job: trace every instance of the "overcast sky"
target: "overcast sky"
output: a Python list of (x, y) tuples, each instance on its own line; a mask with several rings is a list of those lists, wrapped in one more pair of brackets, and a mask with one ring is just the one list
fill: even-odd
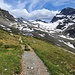
[(51, 20), (54, 15), (60, 12), (63, 8), (68, 7), (73, 7), (74, 9), (75, 5), (75, 0), (0, 0), (0, 6), (1, 8), (6, 10), (10, 12), (14, 17), (22, 17), (29, 20), (41, 19), (46, 20)]

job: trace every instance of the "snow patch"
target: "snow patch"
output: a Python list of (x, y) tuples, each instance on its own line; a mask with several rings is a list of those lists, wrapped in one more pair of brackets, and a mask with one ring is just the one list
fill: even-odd
[(67, 42), (67, 45), (70, 47), (75, 49), (75, 47), (73, 46), (74, 45), (69, 42)]
[(0, 25), (0, 26), (4, 28), (5, 26), (4, 25)]
[(38, 34), (42, 37), (44, 37), (46, 35), (44, 34)]
[(27, 23), (29, 22), (23, 21), (23, 23)]
[[(68, 36), (60, 35), (58, 36), (69, 40), (75, 40), (75, 39)], [(68, 33), (68, 35), (69, 35), (69, 34)]]
[(23, 31), (30, 32), (34, 31), (33, 30), (32, 28), (32, 30), (28, 28), (23, 28)]
[(61, 14), (57, 15), (55, 16), (57, 17), (65, 17), (65, 15), (59, 15)]
[(74, 49), (75, 49), (74, 45), (69, 42), (64, 42), (63, 40), (59, 40), (59, 42), (61, 42), (70, 47)]
[(8, 28), (6, 29), (9, 31), (12, 29)]

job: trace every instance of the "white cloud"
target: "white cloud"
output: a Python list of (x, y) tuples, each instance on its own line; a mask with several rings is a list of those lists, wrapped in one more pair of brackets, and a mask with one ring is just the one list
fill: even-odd
[(27, 10), (25, 9), (14, 9), (9, 12), (14, 15), (16, 17), (21, 17), (29, 19), (28, 18), (29, 14)]
[[(50, 2), (50, 0), (41, 0), (39, 4), (38, 8), (42, 8), (46, 3)], [(37, 5), (38, 5), (38, 4), (37, 3)]]
[(32, 0), (29, 6), (29, 9), (28, 9), (30, 13), (33, 9), (33, 7), (34, 9), (37, 4), (38, 4), (39, 0)]
[(58, 1), (54, 0), (52, 0), (50, 1), (52, 5), (56, 6), (60, 6), (69, 4), (73, 5), (71, 4), (75, 3), (75, 0), (56, 0)]
[(17, 7), (15, 8), (21, 9), (25, 8), (27, 3), (27, 1), (21, 2), (21, 0), (19, 0), (17, 3)]
[(54, 16), (58, 13), (60, 12), (56, 11), (51, 11), (47, 9), (45, 9), (35, 10), (29, 13), (26, 9), (21, 10), (23, 9), (15, 9), (10, 12), (16, 17), (22, 17), (29, 20), (42, 19), (47, 19), (51, 20), (53, 16)]
[[(39, 9), (43, 7), (47, 2), (50, 2), (50, 0), (30, 0), (29, 10), (28, 8), (29, 12), (30, 12), (34, 10), (34, 9)], [(28, 0), (28, 2), (29, 2), (29, 1)], [(36, 7), (37, 7), (38, 8), (36, 8)]]
[[(13, 9), (13, 7), (10, 5), (4, 2), (3, 0), (0, 1), (0, 6), (2, 9), (8, 10), (12, 15), (14, 15), (15, 17), (22, 17), (28, 19), (28, 20), (35, 20), (35, 19), (48, 19), (51, 20), (51, 19), (54, 15), (58, 13), (58, 11), (51, 11), (47, 9), (38, 9), (38, 10), (33, 10), (33, 8), (35, 8), (37, 3), (38, 4), (39, 0), (35, 0), (35, 2), (30, 4), (29, 9), (31, 12), (28, 12), (27, 9), (24, 8), (26, 5), (25, 5), (26, 4), (26, 1), (23, 3), (20, 0), (18, 2), (17, 8)], [(46, 2), (44, 2), (44, 5), (48, 0)], [(29, 0), (32, 1), (32, 0)], [(34, 0), (33, 0), (34, 1)], [(23, 5), (23, 6), (22, 5)], [(21, 7), (22, 6), (22, 7)], [(38, 6), (39, 7), (39, 6)], [(20, 7), (20, 8), (19, 8)], [(32, 11), (33, 10), (33, 11)]]
[(35, 10), (30, 13), (30, 18), (33, 19), (50, 19), (59, 12), (57, 11), (51, 11), (47, 9), (41, 9), (39, 10)]
[(0, 2), (3, 2), (3, 0), (0, 0)]
[(3, 9), (10, 10), (11, 9), (11, 5), (4, 3), (4, 0), (0, 0), (0, 7)]

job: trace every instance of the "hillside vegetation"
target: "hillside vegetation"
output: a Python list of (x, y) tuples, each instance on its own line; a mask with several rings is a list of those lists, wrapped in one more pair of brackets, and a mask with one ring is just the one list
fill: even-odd
[(29, 37), (25, 37), (23, 38), (25, 43), (27, 43), (33, 48), (36, 53), (42, 60), (47, 67), (49, 72), (52, 73), (49, 75), (75, 75), (75, 55), (67, 51), (65, 51), (65, 49), (55, 46), (47, 42), (42, 41), (34, 38)]
[[(33, 48), (36, 53), (41, 59), (47, 67), (48, 71), (52, 74), (49, 75), (75, 75), (75, 55), (67, 51), (65, 51), (65, 49), (55, 46), (47, 42), (45, 42), (41, 40), (35, 38), (22, 36), (22, 39), (24, 43), (23, 42), (23, 46), (25, 44), (27, 47), (27, 43), (28, 44)], [(17, 74), (21, 73), (21, 56), (23, 52), (22, 48), (21, 50), (21, 45), (22, 45), (20, 41), (19, 42), (20, 36), (21, 35), (17, 35), (13, 34), (0, 30), (0, 74), (3, 75), (8, 75)], [(28, 50), (30, 50), (26, 47), (27, 48), (26, 51)]]
[(19, 38), (20, 36), (8, 33), (1, 30), (0, 31), (0, 75), (10, 75), (17, 74), (21, 72), (21, 56), (23, 52), (21, 49), (21, 44), (19, 42)]

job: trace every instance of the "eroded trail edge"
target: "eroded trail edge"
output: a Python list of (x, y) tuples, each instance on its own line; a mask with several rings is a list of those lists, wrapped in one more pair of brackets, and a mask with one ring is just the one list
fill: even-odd
[(47, 71), (47, 69), (43, 63), (40, 59), (35, 53), (31, 47), (29, 45), (30, 51), (25, 51), (22, 56), (22, 71), (21, 75), (50, 75)]

